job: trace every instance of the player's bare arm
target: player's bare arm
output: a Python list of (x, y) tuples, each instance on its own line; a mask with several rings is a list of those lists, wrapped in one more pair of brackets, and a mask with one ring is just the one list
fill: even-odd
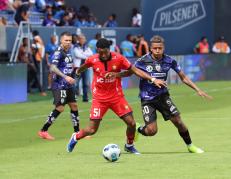
[(154, 84), (159, 88), (161, 88), (163, 85), (163, 87), (167, 87), (167, 85), (165, 81), (157, 79), (153, 77), (152, 77), (148, 74), (139, 69), (134, 66), (133, 65), (130, 69), (130, 71), (131, 71), (138, 76), (147, 80), (153, 81), (151, 82)]
[(58, 69), (56, 65), (52, 64), (50, 68), (50, 70), (59, 76), (60, 76), (65, 79), (68, 83), (73, 84), (75, 83), (75, 79), (74, 79), (71, 77), (64, 74)]
[(185, 72), (180, 71), (178, 74), (183, 83), (184, 83), (196, 91), (198, 95), (202, 97), (210, 100), (214, 98), (211, 96), (210, 96), (198, 87), (197, 86), (197, 85), (190, 80), (184, 73)]
[(133, 72), (129, 70), (124, 70), (126, 71), (122, 71), (118, 73), (116, 72), (109, 72), (105, 74), (105, 78), (119, 78), (131, 76), (133, 73)]
[(76, 75), (78, 76), (88, 68), (89, 67), (85, 64), (82, 65), (78, 68), (76, 70)]
[(135, 74), (140, 77), (151, 81), (158, 87), (161, 88), (162, 86), (166, 87), (167, 85), (165, 81), (160, 80), (153, 77), (152, 77), (146, 73), (139, 69), (134, 66), (133, 66), (128, 70), (126, 70), (119, 73), (112, 72), (108, 72), (105, 76), (105, 78), (110, 78), (119, 77), (119, 78), (131, 76), (133, 74)]

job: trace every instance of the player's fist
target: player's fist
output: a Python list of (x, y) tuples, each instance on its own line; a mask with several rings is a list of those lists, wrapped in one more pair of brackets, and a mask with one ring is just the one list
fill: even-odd
[(151, 80), (153, 81), (151, 82), (159, 88), (161, 88), (163, 85), (163, 87), (167, 87), (167, 83), (164, 81), (159, 79), (153, 78), (151, 78), (155, 80)]
[(75, 79), (69, 76), (66, 76), (65, 79), (68, 83), (73, 84), (75, 84)]
[(106, 79), (111, 78), (116, 78), (118, 75), (118, 73), (113, 72), (109, 72), (105, 74), (105, 78), (108, 78)]
[(197, 94), (200, 96), (209, 100), (212, 100), (214, 98), (203, 91), (201, 90), (200, 90), (196, 92), (198, 93)]

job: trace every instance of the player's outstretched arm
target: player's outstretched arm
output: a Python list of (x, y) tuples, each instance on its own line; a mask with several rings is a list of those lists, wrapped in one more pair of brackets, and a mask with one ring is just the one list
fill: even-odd
[(86, 64), (81, 65), (79, 68), (76, 69), (76, 75), (79, 76), (80, 76), (81, 73), (85, 71), (88, 67)]
[(126, 71), (122, 71), (118, 73), (116, 72), (109, 72), (105, 74), (105, 78), (119, 78), (131, 76), (133, 73), (133, 72), (129, 70), (124, 70)]
[(150, 76), (150, 75), (139, 69), (134, 66), (132, 66), (130, 70), (131, 71), (138, 76), (144, 79), (149, 80), (159, 88), (161, 88), (163, 85), (163, 87), (167, 87), (167, 83), (165, 81), (161, 80), (155, 78)]
[(58, 69), (56, 65), (52, 64), (50, 67), (50, 70), (59, 76), (60, 76), (65, 79), (68, 83), (73, 84), (75, 83), (75, 79), (74, 79), (71, 77), (64, 74)]
[(178, 74), (183, 83), (184, 83), (196, 91), (198, 95), (202, 97), (210, 100), (214, 98), (211, 96), (210, 96), (198, 87), (197, 86), (197, 85), (190, 80), (184, 73), (185, 72), (180, 71)]

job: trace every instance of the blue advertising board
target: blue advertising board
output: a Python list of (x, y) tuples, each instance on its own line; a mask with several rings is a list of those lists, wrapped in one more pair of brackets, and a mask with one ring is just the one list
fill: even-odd
[(0, 104), (7, 104), (19, 102), (23, 102), (27, 101), (27, 68), (26, 64), (0, 64)]
[(202, 36), (207, 36), (210, 43), (214, 41), (213, 36), (213, 22), (214, 20), (213, 15), (213, 11), (214, 1), (208, 0), (179, 0), (175, 1), (169, 0), (157, 0), (153, 1), (147, 0), (143, 0), (142, 3), (143, 25), (143, 29), (144, 33), (146, 39), (150, 39), (154, 35), (160, 35), (164, 37), (166, 46), (166, 52), (170, 54), (189, 54), (193, 52), (193, 48)]

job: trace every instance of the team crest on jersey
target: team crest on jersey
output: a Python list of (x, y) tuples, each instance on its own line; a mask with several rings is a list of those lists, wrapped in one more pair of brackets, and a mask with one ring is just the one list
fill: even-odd
[(149, 116), (145, 116), (144, 119), (146, 122), (149, 122), (150, 119)]
[(125, 109), (129, 109), (128, 105), (125, 105)]
[(59, 58), (60, 52), (59, 51), (55, 51), (54, 53), (54, 57), (55, 59)]
[(160, 64), (155, 64), (155, 67), (156, 71), (160, 72), (161, 71), (161, 67)]
[(169, 99), (165, 102), (170, 106), (171, 105), (171, 101)]
[(112, 67), (113, 70), (116, 70), (117, 68), (116, 64), (115, 66), (114, 64)]
[(153, 67), (150, 65), (149, 64), (146, 68), (146, 69), (148, 72), (152, 72), (153, 71)]

